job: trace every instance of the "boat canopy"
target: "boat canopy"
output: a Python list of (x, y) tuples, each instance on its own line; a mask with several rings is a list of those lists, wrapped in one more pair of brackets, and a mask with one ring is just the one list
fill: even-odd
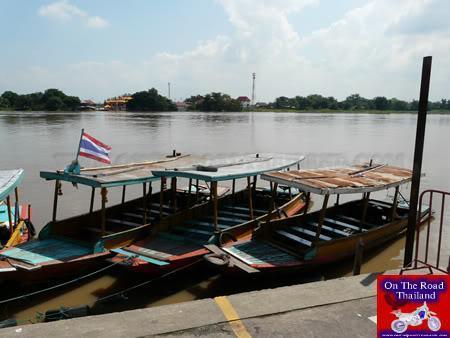
[(364, 193), (386, 189), (404, 184), (412, 180), (412, 170), (385, 165), (375, 164), (371, 165), (365, 164), (361, 164), (348, 167), (338, 168), (296, 170), (285, 172), (272, 172), (262, 175), (261, 178), (268, 181), (297, 188), (303, 191), (322, 195), (335, 194), (343, 194)]
[(96, 188), (104, 188), (145, 183), (160, 179), (154, 176), (151, 171), (154, 169), (162, 169), (178, 165), (182, 166), (191, 165), (195, 159), (190, 155), (181, 155), (160, 160), (100, 167), (81, 169), (80, 174), (69, 173), (63, 170), (51, 171), (41, 171), (40, 176), (47, 180), (57, 180), (80, 184)]
[(280, 170), (288, 168), (292, 166), (297, 165), (304, 159), (304, 156), (296, 156), (284, 154), (251, 154), (242, 156), (206, 161), (200, 164), (184, 167), (161, 170), (152, 170), (153, 175), (159, 177), (178, 177), (201, 180), (207, 182), (214, 182), (230, 180), (254, 176), (269, 171)]
[(0, 201), (4, 200), (7, 196), (11, 194), (14, 190), (21, 182), (23, 178), (24, 173), (24, 169), (14, 169), (12, 170), (0, 170)]

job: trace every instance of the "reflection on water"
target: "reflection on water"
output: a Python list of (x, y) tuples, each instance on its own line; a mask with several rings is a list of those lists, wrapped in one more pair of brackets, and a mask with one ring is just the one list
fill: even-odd
[[(62, 168), (72, 160), (75, 154), (81, 128), (113, 147), (112, 158), (115, 163), (134, 162), (157, 158), (173, 150), (200, 155), (226, 155), (262, 152), (278, 152), (308, 155), (303, 167), (315, 167), (343, 165), (372, 158), (378, 162), (401, 166), (411, 167), (415, 133), (416, 117), (412, 114), (373, 115), (369, 114), (227, 113), (156, 113), (92, 112), (77, 113), (17, 112), (0, 112), (0, 126), (1, 168), (23, 167), (26, 173), (20, 197), (33, 205), (33, 221), (39, 230), (50, 219), (53, 186), (39, 178), (39, 170)], [(132, 276), (116, 271), (84, 282), (71, 288), (3, 307), (0, 313), (1, 318), (15, 316), (20, 319), (33, 318), (36, 312), (65, 306), (92, 305), (97, 313), (149, 306), (296, 283), (305, 281), (305, 275), (241, 282), (222, 278), (199, 267), (193, 272), (174, 277), (163, 283), (156, 283), (128, 294), (128, 298), (106, 304), (94, 304), (97, 298), (116, 292), (144, 280), (146, 276)], [(428, 119), (423, 168), (425, 174), (422, 187), (450, 190), (450, 158), (448, 154), (450, 115), (431, 115)], [(393, 269), (402, 265), (404, 238), (399, 238), (371, 253), (366, 253), (362, 272)], [(59, 206), (59, 219), (88, 211), (90, 189), (80, 186), (78, 190), (65, 183)], [(336, 277), (352, 273), (352, 260), (307, 275), (307, 280)], [(450, 211), (448, 207), (445, 214), (447, 220), (443, 238), (450, 238)], [(443, 241), (444, 249), (442, 260), (448, 259), (450, 242)], [(111, 204), (119, 201), (119, 192), (108, 195)], [(82, 159), (84, 166), (97, 166), (97, 163)], [(437, 242), (436, 232), (432, 232), (431, 245)], [(136, 196), (141, 189), (130, 189), (131, 196)], [(386, 192), (380, 192), (380, 198), (386, 197)], [(2, 292), (3, 299), (10, 295)], [(402, 190), (406, 196), (410, 190)]]

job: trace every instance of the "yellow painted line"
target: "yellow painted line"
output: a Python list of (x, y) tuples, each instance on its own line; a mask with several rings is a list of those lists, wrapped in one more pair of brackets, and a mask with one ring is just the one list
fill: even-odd
[(219, 307), (228, 321), (233, 331), (238, 338), (250, 338), (252, 337), (247, 330), (236, 311), (226, 296), (221, 296), (214, 298), (216, 303)]

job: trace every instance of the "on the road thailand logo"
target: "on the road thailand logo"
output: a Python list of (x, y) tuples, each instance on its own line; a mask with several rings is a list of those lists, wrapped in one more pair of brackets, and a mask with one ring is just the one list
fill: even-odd
[(441, 338), (445, 337), (450, 338), (450, 291), (449, 289), (450, 275), (378, 275), (377, 292), (377, 329), (378, 337), (406, 337), (411, 338), (416, 337)]

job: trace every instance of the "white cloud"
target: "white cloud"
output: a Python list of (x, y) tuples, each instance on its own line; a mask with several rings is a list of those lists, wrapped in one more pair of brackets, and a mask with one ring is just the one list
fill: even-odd
[[(313, 14), (317, 1), (311, 0), (218, 0), (235, 30), (232, 34), (200, 42), (191, 49), (177, 54), (165, 52), (158, 53), (138, 63), (114, 62), (82, 62), (57, 69), (40, 71), (39, 80), (27, 78), (28, 83), (39, 83), (41, 89), (47, 86), (59, 86), (79, 96), (102, 98), (127, 92), (155, 87), (166, 93), (167, 82), (172, 82), (172, 93), (177, 97), (216, 91), (226, 92), (234, 96), (243, 95), (251, 96), (251, 72), (257, 72), (256, 93), (257, 100), (269, 101), (280, 95), (294, 96), (317, 93), (342, 99), (355, 92), (368, 97), (380, 95), (405, 99), (417, 98), (419, 86), (422, 56), (434, 55), (430, 98), (434, 100), (449, 96), (448, 89), (450, 82), (450, 30), (444, 25), (446, 13), (450, 12), (450, 3), (445, 0), (371, 0), (359, 8), (354, 8), (331, 24), (304, 36), (298, 33), (291, 21), (294, 14), (310, 6), (309, 12)], [(56, 15), (68, 21), (72, 17), (93, 18), (79, 13), (67, 2), (58, 2), (59, 6), (47, 8), (44, 15)], [(92, 25), (103, 26), (102, 20), (93, 20)], [(26, 76), (31, 77), (35, 72), (29, 72)]]
[(81, 20), (87, 27), (94, 28), (103, 28), (108, 26), (109, 24), (106, 20), (98, 16), (91, 16), (86, 12), (82, 10), (74, 5), (70, 4), (68, 0), (61, 0), (50, 4), (42, 6), (38, 11), (39, 15), (53, 19), (62, 22), (67, 22), (75, 18)]
[(87, 19), (86, 24), (88, 27), (97, 28), (104, 28), (108, 26), (109, 24), (106, 20), (98, 16), (92, 16)]

